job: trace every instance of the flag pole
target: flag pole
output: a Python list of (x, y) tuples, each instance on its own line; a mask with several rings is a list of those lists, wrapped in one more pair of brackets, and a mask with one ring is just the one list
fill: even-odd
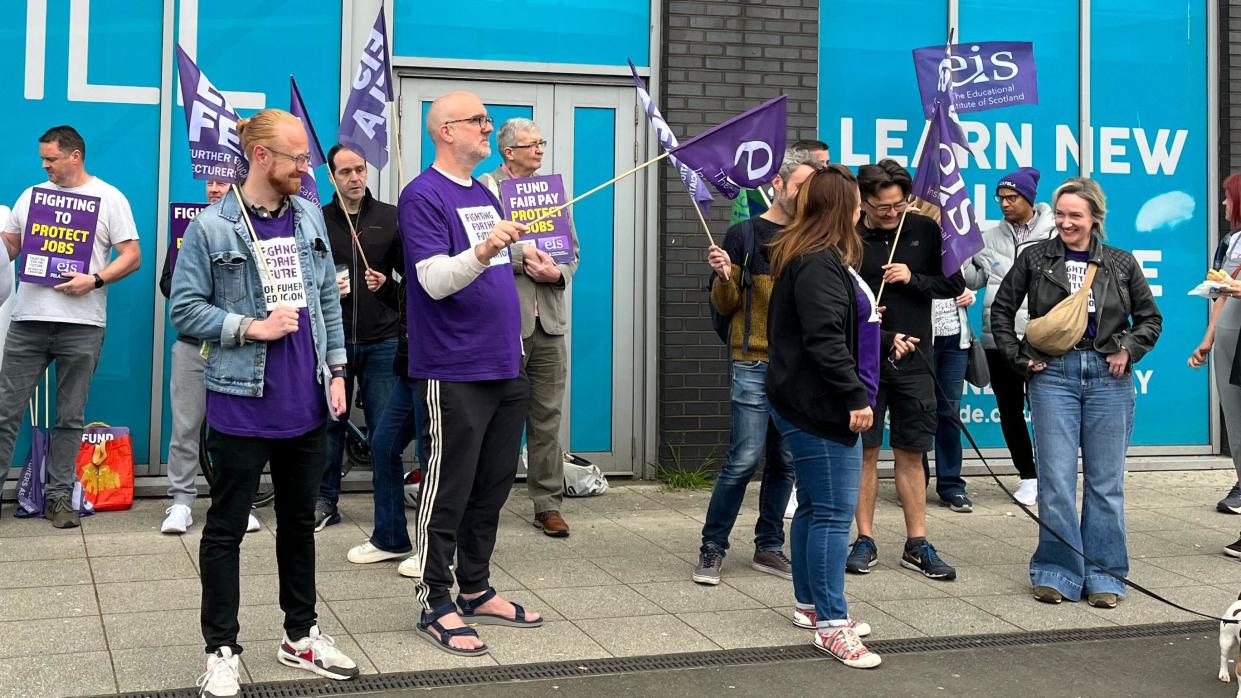
[(393, 130), (393, 145), (398, 179), (397, 196), (399, 196), (401, 187), (403, 186), (403, 170), (400, 146), (400, 140), (401, 136), (399, 110), (395, 101), (389, 103), (391, 111)]
[(373, 271), (366, 257), (362, 247), (353, 222), (341, 199), (338, 195), (336, 199), (339, 206), (346, 219), (352, 238), (365, 266), (367, 271)]
[(765, 205), (769, 210), (772, 206), (772, 202), (764, 190), (762, 186), (758, 186), (757, 190)]
[[(887, 262), (890, 266), (894, 257), (900, 238), (907, 215), (909, 211), (910, 205), (907, 205), (902, 214), (891, 249)], [(878, 306), (886, 286), (886, 280), (882, 281), (878, 292), (876, 295), (875, 305)]]
[(550, 208), (546, 214), (526, 224), (528, 226), (547, 220), (558, 215), (564, 209), (620, 180), (633, 174), (669, 156), (669, 151), (665, 151), (660, 155), (655, 157), (597, 186), (562, 205)]
[(709, 229), (709, 227), (702, 212), (693, 196), (688, 189), (685, 189), (686, 194), (690, 197), (693, 210), (696, 212), (698, 218), (709, 241), (712, 246), (717, 245)]

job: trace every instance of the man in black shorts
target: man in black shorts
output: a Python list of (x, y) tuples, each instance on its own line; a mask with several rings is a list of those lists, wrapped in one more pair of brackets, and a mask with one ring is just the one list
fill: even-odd
[[(891, 413), (889, 442), (894, 454), (896, 487), (903, 507), (907, 538), (900, 564), (932, 579), (953, 580), (957, 571), (942, 560), (926, 538), (926, 483), (922, 467), (923, 454), (932, 448), (937, 421), (935, 388), (931, 368), (932, 298), (956, 298), (965, 288), (960, 271), (947, 278), (942, 274), (940, 226), (930, 218), (906, 211), (911, 199), (912, 180), (908, 172), (893, 160), (883, 160), (876, 164), (862, 166), (857, 173), (864, 215), (857, 226), (865, 248), (861, 275), (877, 295), (882, 284), (883, 330), (922, 339), (918, 357), (912, 354), (897, 362), (883, 360), (873, 428), (863, 435), (864, 457), (856, 514), (859, 535), (850, 552), (845, 569), (851, 573), (866, 574), (878, 561), (873, 526), (878, 481), (877, 462), (884, 431), (885, 413)], [(904, 213), (905, 218), (899, 241), (894, 238)]]

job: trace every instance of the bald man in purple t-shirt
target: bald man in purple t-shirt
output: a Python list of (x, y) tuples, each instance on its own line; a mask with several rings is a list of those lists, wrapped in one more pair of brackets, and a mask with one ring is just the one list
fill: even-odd
[[(529, 384), (523, 372), (519, 302), (507, 248), (527, 230), (523, 224), (503, 220), (496, 196), (471, 176), (475, 166), (489, 155), (492, 120), (478, 96), (460, 91), (435, 99), (425, 119), (435, 147), (435, 161), (403, 190), (398, 203), (399, 228), (411, 281), (407, 286), (409, 356), (408, 373), (428, 416), (428, 453), (414, 538), (418, 601), (424, 606), (418, 633), (445, 652), (474, 657), (489, 651), (475, 630), (465, 623), (528, 628), (543, 625), (542, 617), (498, 596), (489, 583), (489, 561), (494, 547), (500, 512), (516, 476), (522, 431), (527, 411)], [(456, 581), (461, 591), (454, 602), (450, 594), (454, 555)]]

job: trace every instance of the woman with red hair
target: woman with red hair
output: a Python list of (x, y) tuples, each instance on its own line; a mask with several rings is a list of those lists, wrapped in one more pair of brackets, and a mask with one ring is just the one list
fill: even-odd
[[(1188, 361), (1189, 367), (1198, 368), (1206, 364), (1207, 354), (1214, 348), (1215, 381), (1225, 419), (1232, 458), (1238, 474), (1238, 481), (1216, 507), (1222, 513), (1241, 514), (1241, 387), (1233, 379), (1238, 343), (1241, 338), (1241, 300), (1230, 300), (1226, 295), (1215, 300), (1209, 323), (1201, 343), (1193, 352)], [(1222, 202), (1231, 233), (1223, 235), (1214, 256), (1212, 268), (1222, 270), (1235, 278), (1241, 274), (1237, 271), (1241, 264), (1241, 173), (1230, 175), (1223, 183), (1224, 197)], [(1227, 555), (1241, 558), (1241, 539), (1224, 549)]]

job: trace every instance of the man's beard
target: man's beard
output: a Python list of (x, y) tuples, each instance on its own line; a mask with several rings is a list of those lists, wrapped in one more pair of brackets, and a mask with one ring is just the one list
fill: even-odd
[(269, 172), (267, 175), (267, 180), (270, 186), (278, 193), (285, 196), (290, 196), (298, 194), (300, 187), (301, 177), (296, 175), (296, 178), (279, 176)]

